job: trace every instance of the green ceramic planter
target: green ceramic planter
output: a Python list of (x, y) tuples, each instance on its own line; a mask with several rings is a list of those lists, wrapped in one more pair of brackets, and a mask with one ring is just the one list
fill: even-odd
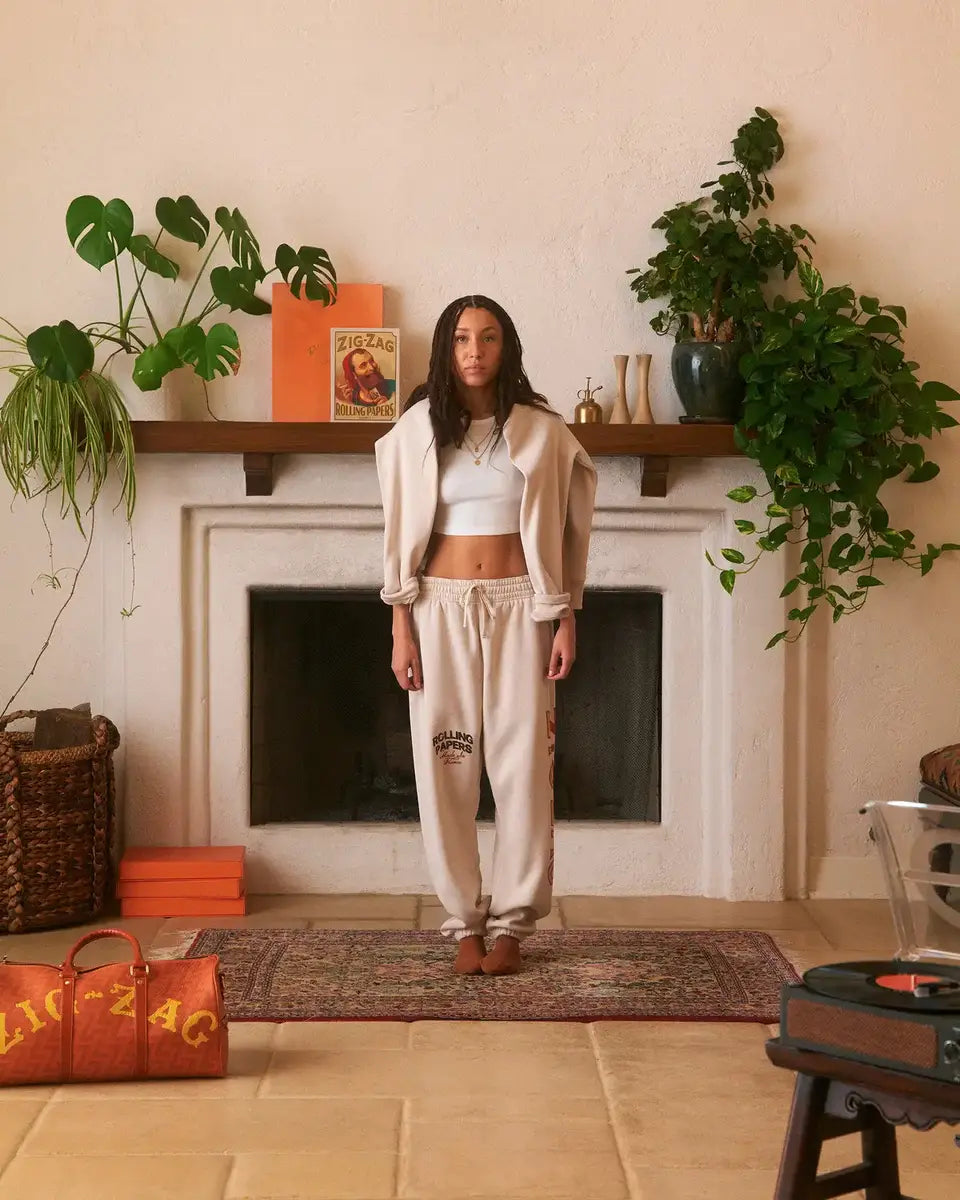
[(671, 367), (674, 384), (688, 418), (715, 423), (736, 423), (742, 414), (745, 383), (739, 371), (739, 362), (747, 347), (743, 342), (721, 343), (688, 341), (676, 343), (672, 350)]

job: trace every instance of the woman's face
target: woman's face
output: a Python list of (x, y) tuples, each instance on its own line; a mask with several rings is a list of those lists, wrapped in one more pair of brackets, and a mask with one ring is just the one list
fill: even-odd
[(464, 387), (477, 388), (492, 384), (498, 376), (503, 352), (503, 333), (500, 323), (492, 313), (483, 308), (465, 308), (460, 317), (453, 336), (453, 365), (458, 380)]

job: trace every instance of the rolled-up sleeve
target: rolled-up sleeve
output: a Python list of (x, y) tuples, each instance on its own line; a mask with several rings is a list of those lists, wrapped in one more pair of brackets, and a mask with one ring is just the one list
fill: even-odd
[(571, 609), (578, 610), (582, 608), (587, 562), (596, 495), (596, 470), (585, 450), (579, 449), (573, 462), (563, 536), (563, 563), (562, 586), (569, 595)]
[(407, 528), (414, 518), (413, 505), (405, 512), (403, 501), (402, 472), (393, 430), (375, 442), (375, 457), (384, 517), (383, 569), (385, 582), (379, 594), (384, 603), (392, 606), (413, 603), (419, 594), (419, 580), (411, 556), (407, 551), (415, 539), (414, 531)]

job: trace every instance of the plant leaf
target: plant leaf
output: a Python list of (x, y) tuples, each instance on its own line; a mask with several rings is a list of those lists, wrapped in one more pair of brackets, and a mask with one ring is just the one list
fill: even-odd
[(783, 630), (772, 637), (768, 642), (765, 648), (770, 649), (777, 645), (781, 641), (787, 637), (788, 630)]
[(237, 265), (256, 277), (258, 283), (267, 275), (259, 254), (260, 247), (257, 240), (239, 209), (235, 208), (231, 211), (222, 205), (215, 211), (215, 219), (227, 236), (231, 255)]
[(877, 315), (870, 318), (863, 326), (864, 331), (873, 335), (892, 335), (898, 337), (900, 336), (900, 325), (890, 316)]
[(739, 550), (728, 548), (721, 549), (722, 556), (729, 562), (737, 564), (742, 564), (745, 560), (744, 554)]
[(33, 363), (48, 377), (59, 382), (71, 382), (77, 380), (93, 368), (95, 356), (94, 347), (89, 337), (69, 321), (63, 320), (56, 326), (43, 326), (32, 332), (26, 339), (27, 350)]
[(157, 250), (153, 243), (146, 235), (138, 234), (131, 238), (127, 247), (133, 257), (151, 272), (168, 279), (176, 280), (179, 274), (180, 268), (176, 262)]
[(794, 464), (790, 462), (783, 462), (776, 468), (775, 473), (776, 477), (783, 482), (789, 484), (800, 484), (800, 477)]
[(190, 196), (182, 195), (175, 200), (170, 197), (162, 197), (155, 206), (155, 214), (158, 222), (163, 230), (180, 240), (192, 243), (202, 248), (206, 242), (210, 227), (209, 220)]
[(857, 577), (857, 588), (869, 588), (883, 585), (882, 581), (870, 575), (862, 575)]
[(226, 323), (215, 324), (208, 332), (193, 321), (183, 326), (174, 327), (157, 343), (149, 347), (138, 356), (134, 367), (133, 378), (142, 391), (156, 390), (167, 373), (182, 366), (189, 365), (205, 380), (210, 381), (220, 375), (235, 374), (238, 369), (240, 358), (238, 337), (234, 329)]
[(945, 383), (931, 380), (924, 383), (921, 388), (921, 394), (925, 400), (939, 404), (960, 401), (960, 393)]
[(810, 264), (804, 261), (800, 261), (797, 269), (804, 291), (809, 298), (814, 299), (823, 294), (823, 279), (819, 272)]
[(829, 438), (831, 445), (843, 449), (850, 449), (862, 444), (865, 440), (861, 434), (851, 429), (839, 427), (835, 427), (831, 430)]
[(792, 594), (799, 586), (801, 581), (797, 576), (788, 581), (780, 593), (780, 598), (785, 598)]
[(239, 265), (232, 268), (220, 266), (210, 272), (210, 285), (216, 299), (229, 307), (231, 311), (240, 310), (252, 315), (264, 315), (271, 312), (271, 305), (256, 294), (255, 290), (257, 278)]
[(165, 343), (176, 355), (182, 365), (194, 362), (203, 349), (206, 336), (205, 332), (194, 320), (184, 325), (175, 327), (168, 331), (164, 338)]
[(183, 361), (170, 343), (168, 335), (141, 352), (135, 360), (132, 377), (134, 382), (141, 391), (157, 390), (166, 374), (183, 365)]
[(328, 253), (321, 248), (305, 246), (296, 251), (289, 244), (282, 244), (276, 251), (275, 262), (292, 293), (299, 298), (320, 301), (327, 306), (336, 298), (336, 272)]
[(939, 474), (940, 468), (937, 464), (928, 460), (906, 477), (905, 482), (910, 483), (921, 483), (931, 480)]
[(734, 523), (736, 528), (741, 534), (748, 535), (756, 533), (756, 527), (753, 521), (741, 519), (736, 519)]
[(79, 256), (99, 270), (105, 265), (115, 260), (127, 247), (133, 233), (134, 221), (132, 211), (124, 201), (114, 198), (105, 205), (97, 197), (88, 195), (75, 198), (68, 207), (66, 218), (66, 226), (69, 239)]
[(192, 336), (183, 349), (183, 360), (193, 365), (197, 374), (207, 381), (212, 381), (218, 375), (236, 374), (239, 368), (240, 358), (239, 340), (235, 330), (227, 323), (216, 323), (206, 333), (197, 326), (193, 326), (201, 335), (199, 339)]
[(720, 582), (725, 591), (729, 594), (732, 594), (735, 585), (736, 577), (736, 572), (732, 570), (725, 570), (720, 572)]
[(763, 355), (774, 352), (782, 348), (791, 340), (792, 332), (789, 327), (781, 327), (774, 330), (767, 335), (758, 350), (758, 355)]
[(757, 494), (756, 488), (750, 485), (741, 485), (727, 492), (727, 498), (740, 503), (745, 503), (755, 498)]

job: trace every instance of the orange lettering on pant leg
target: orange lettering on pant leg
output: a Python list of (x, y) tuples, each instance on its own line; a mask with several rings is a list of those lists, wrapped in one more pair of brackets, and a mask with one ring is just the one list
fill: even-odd
[(549, 766), (548, 776), (551, 793), (550, 799), (551, 809), (550, 844), (549, 858), (547, 875), (549, 884), (552, 888), (554, 881), (555, 854), (554, 799), (553, 795), (556, 734), (556, 726), (555, 709), (547, 711), (546, 717)]
[(554, 767), (555, 751), (556, 729), (555, 710), (548, 710), (546, 714), (547, 738), (547, 749), (549, 765), (549, 783), (552, 790), (554, 785)]

